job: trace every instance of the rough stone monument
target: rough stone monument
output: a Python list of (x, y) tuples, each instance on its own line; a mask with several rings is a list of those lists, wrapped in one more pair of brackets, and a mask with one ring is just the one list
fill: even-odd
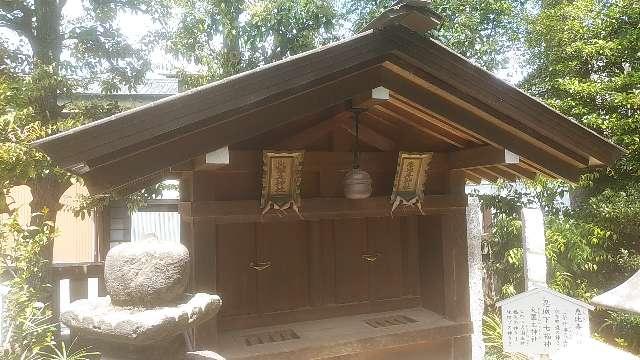
[(78, 300), (69, 305), (69, 309), (61, 314), (61, 322), (71, 329), (72, 336), (77, 336), (82, 344), (92, 346), (91, 350), (100, 352), (104, 359), (183, 359), (185, 355), (185, 331), (215, 316), (221, 305), (220, 296), (202, 293), (194, 294), (185, 294), (189, 272), (189, 252), (182, 244), (172, 242), (144, 240), (139, 242), (122, 244), (113, 248), (106, 257), (104, 278), (108, 296), (91, 299)]

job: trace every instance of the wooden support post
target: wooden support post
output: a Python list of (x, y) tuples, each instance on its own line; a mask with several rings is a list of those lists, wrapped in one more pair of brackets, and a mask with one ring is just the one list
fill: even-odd
[[(442, 219), (443, 257), (445, 280), (445, 316), (455, 321), (466, 321), (470, 320), (469, 305), (468, 260), (467, 252), (466, 221), (466, 215), (465, 211), (445, 213)], [(449, 191), (450, 195), (464, 193), (465, 185), (465, 176), (463, 171), (451, 171), (449, 177)]]
[[(468, 256), (466, 213), (465, 211), (445, 213), (442, 220), (443, 253), (444, 275), (445, 279), (444, 290), (445, 316), (452, 321), (461, 322), (471, 322), (470, 313)], [(469, 335), (461, 338), (455, 338), (453, 342), (454, 355), (453, 359), (467, 360), (471, 358), (471, 339)], [(465, 175), (463, 171), (455, 170), (449, 172), (449, 194), (456, 194), (465, 193)]]
[(103, 209), (96, 210), (94, 215), (95, 220), (94, 224), (95, 232), (95, 240), (94, 259), (92, 260), (99, 262), (104, 260), (109, 249), (111, 216), (110, 215), (110, 209), (111, 208), (107, 207)]
[(69, 293), (70, 301), (72, 302), (76, 300), (88, 298), (88, 280), (85, 276), (85, 278), (75, 278), (69, 279)]
[(471, 336), (464, 336), (460, 337), (455, 337), (453, 340), (453, 357), (452, 355), (453, 360), (468, 360), (472, 359), (472, 355)]
[(51, 280), (52, 282), (52, 286), (50, 304), (51, 309), (52, 313), (52, 317), (54, 324), (54, 331), (56, 337), (60, 335), (60, 325), (59, 321), (60, 315), (60, 280), (56, 276), (52, 276)]
[[(192, 289), (196, 292), (216, 293), (217, 287), (217, 281), (216, 267), (217, 259), (216, 255), (217, 251), (217, 233), (215, 223), (207, 219), (199, 220), (195, 219), (192, 223), (192, 234), (191, 251), (193, 280)], [(217, 316), (212, 319), (198, 326), (195, 332), (195, 343), (197, 348), (202, 349), (211, 349), (216, 347), (218, 342), (218, 333)]]
[(98, 297), (102, 297), (106, 296), (106, 287), (104, 277), (104, 275), (97, 277), (98, 285)]

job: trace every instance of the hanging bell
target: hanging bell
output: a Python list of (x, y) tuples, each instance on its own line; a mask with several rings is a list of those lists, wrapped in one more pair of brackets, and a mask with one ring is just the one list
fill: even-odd
[(369, 174), (365, 171), (358, 168), (354, 168), (348, 172), (345, 176), (344, 181), (344, 194), (346, 198), (351, 199), (364, 199), (370, 197), (372, 193), (372, 180)]

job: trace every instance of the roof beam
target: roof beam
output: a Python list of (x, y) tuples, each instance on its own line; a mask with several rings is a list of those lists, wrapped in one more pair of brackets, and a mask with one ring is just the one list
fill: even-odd
[(497, 165), (508, 164), (518, 164), (520, 161), (519, 156), (507, 150), (488, 145), (456, 151), (448, 153), (448, 161), (450, 169), (467, 169)]
[[(360, 123), (358, 126), (358, 136), (366, 143), (373, 146), (378, 149), (384, 151), (392, 151), (396, 149), (396, 145), (394, 141), (380, 134), (367, 126)], [(355, 127), (352, 120), (343, 118), (338, 121), (340, 127), (344, 129), (350, 133), (355, 136), (356, 132)]]
[(537, 172), (528, 169), (524, 167), (519, 164), (506, 164), (499, 167), (503, 169), (519, 176), (526, 179), (533, 180), (537, 177)]
[(481, 183), (482, 182), (482, 178), (468, 171), (465, 171), (465, 178), (472, 183), (476, 184), (476, 185)]
[(412, 112), (410, 109), (399, 106), (396, 102), (388, 101), (383, 105), (372, 108), (375, 114), (377, 112), (394, 118), (401, 122), (406, 124), (437, 138), (455, 146), (459, 148), (463, 148), (474, 143), (444, 128), (431, 121), (422, 114), (416, 112)]
[(504, 169), (498, 166), (490, 166), (485, 168), (488, 171), (494, 174), (495, 174), (501, 178), (512, 182), (516, 181), (520, 179), (520, 176)]
[(577, 155), (580, 163), (590, 155), (609, 165), (619, 158), (623, 150), (590, 130), (566, 117), (511, 85), (497, 78), (492, 74), (479, 68), (462, 57), (430, 39), (426, 39), (401, 27), (388, 28), (384, 34), (397, 48), (391, 57), (396, 57), (411, 65), (411, 71), (419, 74), (423, 72), (430, 74), (432, 78), (445, 81), (454, 95), (487, 112), (496, 114), (515, 128), (529, 128), (529, 133), (540, 139), (550, 140), (561, 147), (557, 148), (571, 150), (565, 154), (572, 156)]
[(319, 140), (333, 131), (339, 126), (338, 120), (350, 118), (351, 114), (347, 112), (339, 114), (332, 118), (321, 122), (287, 138), (275, 145), (274, 148), (279, 149), (299, 149), (303, 148), (307, 145), (312, 144)]
[(499, 178), (497, 175), (482, 168), (476, 168), (467, 170), (464, 171), (472, 174), (478, 177), (486, 180), (493, 183), (498, 182)]
[[(567, 141), (561, 142), (547, 136), (538, 131), (528, 122), (517, 121), (506, 115), (500, 113), (488, 105), (478, 101), (474, 98), (415, 66), (405, 65), (400, 66), (388, 61), (382, 65), (387, 69), (397, 73), (402, 76), (417, 82), (435, 94), (464, 109), (482, 119), (506, 130), (514, 135), (522, 138), (574, 166), (581, 167), (589, 167), (589, 157), (574, 150), (566, 145)], [(467, 85), (465, 89), (473, 86)], [(496, 105), (500, 105), (499, 101)]]
[(565, 162), (561, 159), (546, 152), (542, 149), (517, 136), (513, 133), (488, 121), (481, 121), (476, 114), (445, 99), (433, 91), (434, 86), (423, 81), (418, 81), (414, 76), (383, 66), (381, 73), (383, 85), (393, 91), (401, 94), (410, 100), (421, 106), (435, 116), (457, 125), (473, 133), (484, 141), (497, 147), (503, 146), (509, 148), (520, 156), (545, 168), (556, 176), (575, 183), (579, 178), (579, 169)]

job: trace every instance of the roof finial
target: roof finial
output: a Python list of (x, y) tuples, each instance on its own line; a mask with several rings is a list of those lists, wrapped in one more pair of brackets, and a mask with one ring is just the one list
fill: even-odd
[(439, 28), (442, 22), (442, 16), (438, 14), (429, 7), (431, 2), (427, 0), (401, 0), (396, 2), (389, 8), (384, 11), (377, 17), (364, 27), (361, 32), (373, 29), (380, 29), (392, 25), (398, 24), (418, 33), (425, 33), (431, 30)]

